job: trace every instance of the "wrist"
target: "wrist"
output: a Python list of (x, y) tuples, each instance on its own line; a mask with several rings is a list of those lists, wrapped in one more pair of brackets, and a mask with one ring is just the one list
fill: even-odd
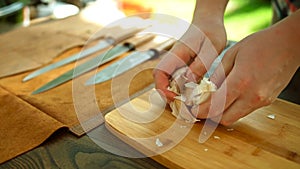
[(208, 22), (221, 23), (223, 24), (224, 17), (224, 13), (228, 2), (228, 0), (197, 0), (196, 2), (195, 9), (193, 17), (192, 23), (198, 26), (202, 24), (204, 22)]

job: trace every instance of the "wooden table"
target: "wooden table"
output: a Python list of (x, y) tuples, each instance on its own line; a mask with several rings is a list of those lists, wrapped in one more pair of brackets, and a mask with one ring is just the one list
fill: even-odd
[[(151, 169), (166, 168), (160, 164), (149, 158), (132, 158), (122, 157), (111, 153), (102, 148), (87, 136), (77, 137), (72, 134), (66, 129), (61, 129), (55, 133), (55, 134), (40, 146), (26, 153), (4, 163), (0, 165), (0, 169), (17, 168), (30, 168), (34, 169), (47, 168), (69, 168), (67, 169), (76, 168), (92, 169), (97, 168), (127, 168), (134, 169), (132, 168), (145, 169)], [(114, 143), (130, 151), (136, 151), (121, 141), (109, 132), (108, 132), (103, 124), (90, 132), (89, 134), (103, 138), (103, 142), (112, 144), (106, 146), (112, 146)]]

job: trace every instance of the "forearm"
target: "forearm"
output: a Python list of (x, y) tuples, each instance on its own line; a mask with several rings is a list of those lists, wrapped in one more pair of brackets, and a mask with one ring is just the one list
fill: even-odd
[(197, 0), (196, 3), (192, 22), (197, 26), (202, 25), (200, 24), (204, 21), (206, 22), (210, 20), (211, 20), (215, 22), (217, 21), (218, 22), (223, 23), (224, 15), (225, 10), (228, 2), (228, 0)]
[(270, 30), (274, 32), (276, 37), (273, 37), (277, 40), (282, 42), (283, 47), (285, 47), (288, 53), (287, 56), (291, 57), (286, 59), (292, 59), (296, 65), (300, 66), (300, 47), (299, 49), (300, 41), (300, 10), (299, 10), (295, 12), (295, 13), (288, 17), (277, 23), (271, 27), (270, 26)]

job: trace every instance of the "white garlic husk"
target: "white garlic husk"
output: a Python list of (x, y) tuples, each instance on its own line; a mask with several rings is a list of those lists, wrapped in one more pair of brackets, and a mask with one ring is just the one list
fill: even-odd
[(187, 72), (188, 67), (184, 67), (179, 69), (171, 76), (173, 77), (171, 81), (170, 82), (169, 90), (179, 95), (177, 96), (176, 96), (174, 101), (170, 103), (170, 106), (172, 110), (172, 114), (176, 117), (180, 119), (182, 119), (188, 122), (192, 122), (193, 123), (199, 120), (192, 115), (190, 109), (192, 107), (199, 105), (204, 102), (210, 97), (211, 93), (216, 91), (217, 88), (216, 85), (207, 78), (203, 78), (200, 82), (199, 84), (192, 82), (188, 82), (188, 80), (185, 76), (186, 70)]

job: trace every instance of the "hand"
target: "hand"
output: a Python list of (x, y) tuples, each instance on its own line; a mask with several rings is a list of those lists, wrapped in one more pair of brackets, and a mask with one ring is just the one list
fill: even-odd
[(226, 45), (226, 34), (223, 22), (209, 18), (211, 19), (201, 19), (202, 23), (198, 26), (192, 25), (191, 26), (180, 40), (172, 48), (169, 53), (167, 53), (154, 71), (153, 75), (154, 75), (156, 87), (161, 95), (163, 95), (169, 101), (173, 101), (176, 94), (167, 90), (172, 73), (179, 68), (184, 66), (189, 65), (191, 71), (186, 73), (191, 81), (198, 81), (205, 73), (210, 66), (213, 61)]
[[(299, 24), (293, 27), (287, 21), (285, 26), (280, 26), (284, 23), (272, 27), (266, 30), (254, 34), (244, 39), (229, 50), (225, 55), (222, 61), (222, 66), (218, 66), (211, 79), (219, 88), (216, 92), (212, 94), (211, 99), (200, 105), (192, 109), (192, 113), (199, 118), (210, 118), (215, 121), (219, 122), (224, 125), (229, 125), (259, 108), (268, 105), (272, 103), (280, 93), (287, 85), (296, 71), (300, 64), (299, 36), (300, 32), (296, 32), (292, 30), (300, 30), (295, 28), (299, 28)], [(222, 102), (226, 104), (223, 108)], [(221, 75), (224, 71), (225, 76)]]

